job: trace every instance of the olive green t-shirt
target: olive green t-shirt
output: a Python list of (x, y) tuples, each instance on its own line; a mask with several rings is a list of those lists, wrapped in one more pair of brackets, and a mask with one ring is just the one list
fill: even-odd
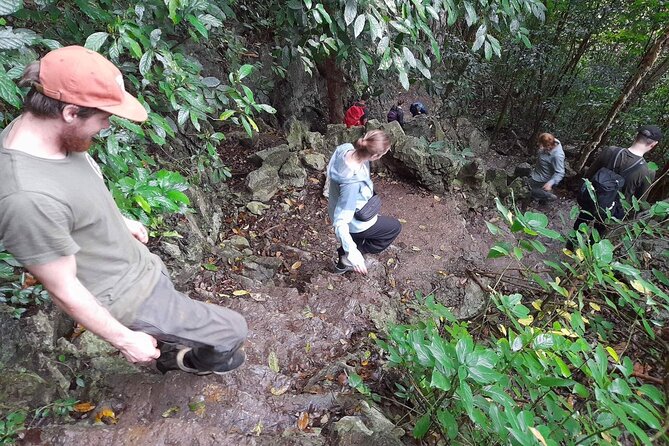
[(150, 295), (158, 280), (163, 262), (132, 236), (103, 180), (99, 167), (88, 153), (69, 153), (64, 159), (48, 159), (33, 156), (17, 150), (4, 149), (4, 141), (11, 125), (0, 134), (0, 243), (24, 265), (36, 265), (48, 263), (64, 256), (75, 255), (78, 279), (115, 318), (126, 325), (133, 321), (136, 308)]

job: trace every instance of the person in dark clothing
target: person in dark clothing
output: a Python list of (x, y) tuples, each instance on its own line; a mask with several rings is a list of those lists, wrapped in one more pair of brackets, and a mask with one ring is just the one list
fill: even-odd
[(413, 117), (414, 117), (420, 114), (424, 114), (427, 115), (428, 113), (427, 108), (420, 102), (415, 102), (411, 104), (410, 108), (410, 112), (411, 112)]
[(402, 108), (403, 100), (399, 100), (396, 105), (393, 105), (388, 113), (387, 118), (387, 122), (397, 121), (403, 128), (404, 124), (404, 113)]
[[(662, 133), (658, 126), (647, 125), (639, 128), (634, 143), (629, 148), (611, 147), (604, 148), (586, 172), (586, 178), (591, 179), (603, 166), (621, 175), (626, 169), (630, 172), (623, 176), (625, 181), (621, 191), (629, 203), (633, 196), (640, 200), (654, 180), (654, 172), (649, 169), (643, 157), (648, 152), (653, 149), (662, 138)], [(600, 217), (595, 218), (591, 213), (581, 210), (574, 224), (573, 229), (578, 230), (581, 224), (595, 220), (594, 225), (602, 238), (606, 232), (606, 226)], [(613, 209), (612, 215), (619, 219), (624, 217), (623, 210), (619, 205)], [(570, 240), (567, 245), (568, 250), (573, 246)]]

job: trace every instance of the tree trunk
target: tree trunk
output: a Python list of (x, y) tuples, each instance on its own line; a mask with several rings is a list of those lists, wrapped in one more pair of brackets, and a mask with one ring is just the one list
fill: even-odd
[(644, 55), (639, 64), (638, 68), (628, 80), (623, 88), (621, 93), (612, 106), (604, 120), (592, 136), (591, 140), (582, 150), (581, 155), (575, 167), (576, 172), (582, 172), (589, 157), (599, 146), (603, 136), (608, 130), (619, 113), (633, 95), (635, 91), (646, 76), (651, 71), (661, 52), (664, 46), (669, 40), (669, 26), (662, 31), (658, 38), (652, 43)]
[(343, 123), (344, 119), (344, 101), (343, 101), (345, 86), (344, 73), (338, 65), (334, 56), (332, 56), (318, 64), (319, 73), (325, 78), (327, 87), (328, 100), (329, 122), (333, 124)]

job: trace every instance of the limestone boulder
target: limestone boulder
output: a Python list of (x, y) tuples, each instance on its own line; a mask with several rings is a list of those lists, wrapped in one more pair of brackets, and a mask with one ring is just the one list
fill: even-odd
[(279, 175), (282, 181), (292, 187), (303, 187), (307, 177), (307, 173), (301, 162), (300, 157), (297, 153), (291, 153), (279, 171)]
[(327, 161), (324, 155), (320, 153), (312, 153), (308, 152), (304, 153), (304, 151), (301, 155), (302, 163), (307, 167), (319, 171), (323, 171), (327, 165)]
[(249, 160), (258, 166), (269, 167), (274, 167), (279, 169), (290, 155), (290, 145), (281, 145), (279, 146), (259, 151), (249, 156)]
[(281, 186), (281, 182), (278, 168), (274, 167), (270, 167), (263, 165), (261, 168), (251, 172), (247, 177), (246, 182), (247, 187), (252, 195), (252, 199), (255, 201), (265, 202), (272, 198), (279, 190)]

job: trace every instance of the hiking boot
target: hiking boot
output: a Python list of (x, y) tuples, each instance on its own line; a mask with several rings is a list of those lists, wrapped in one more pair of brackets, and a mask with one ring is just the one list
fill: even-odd
[(226, 373), (234, 370), (238, 368), (245, 362), (246, 356), (244, 347), (237, 349), (223, 365), (212, 371), (215, 375), (222, 375)]
[(339, 261), (335, 263), (334, 270), (335, 273), (340, 275), (345, 273), (349, 271), (353, 271), (354, 267), (352, 263), (344, 256), (340, 256), (338, 260)]
[(194, 374), (200, 376), (205, 376), (213, 373), (218, 374), (222, 374), (233, 370), (242, 365), (245, 361), (246, 356), (243, 348), (238, 349), (229, 357), (227, 361), (216, 370), (201, 370), (194, 368), (186, 356), (193, 348), (178, 346), (174, 344), (164, 344), (160, 346), (161, 355), (156, 362), (156, 367), (160, 372), (164, 374), (172, 370), (176, 370)]

